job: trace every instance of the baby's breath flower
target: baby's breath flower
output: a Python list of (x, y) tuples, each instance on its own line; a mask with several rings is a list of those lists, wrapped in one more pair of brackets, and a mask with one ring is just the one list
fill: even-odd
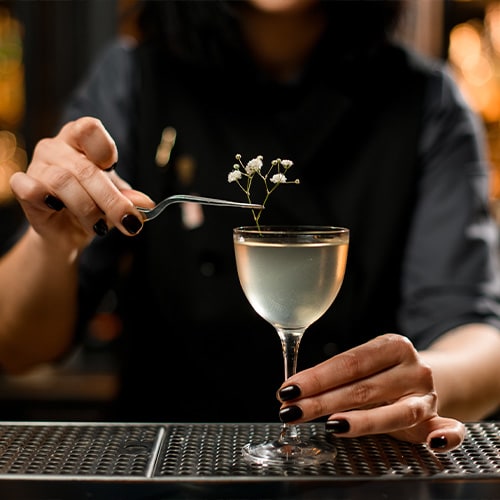
[(287, 179), (285, 175), (281, 173), (277, 173), (272, 176), (270, 180), (273, 184), (286, 183), (287, 181)]
[[(265, 197), (261, 205), (264, 207), (271, 193), (281, 184), (299, 184), (301, 180), (297, 179), (289, 182), (285, 174), (294, 164), (291, 160), (277, 158), (272, 161), (269, 170), (265, 173), (262, 172), (263, 164), (263, 156), (260, 155), (250, 160), (245, 166), (241, 159), (241, 154), (236, 154), (235, 157), (238, 163), (233, 164), (233, 169), (228, 175), (228, 183), (236, 182), (241, 189), (245, 192), (248, 202), (252, 203), (250, 192), (253, 179), (257, 177), (261, 179), (264, 185), (265, 191)], [(263, 209), (257, 210), (252, 209), (253, 216), (257, 227), (260, 227), (259, 222)], [(272, 176), (271, 174), (273, 170), (278, 170)], [(246, 176), (246, 182), (242, 179)]]
[(228, 174), (228, 182), (231, 183), (237, 181), (242, 178), (242, 174), (240, 170), (235, 169)]
[(255, 174), (256, 173), (260, 173), (261, 169), (263, 165), (263, 158), (262, 156), (258, 156), (248, 162), (245, 168), (247, 175), (251, 176)]

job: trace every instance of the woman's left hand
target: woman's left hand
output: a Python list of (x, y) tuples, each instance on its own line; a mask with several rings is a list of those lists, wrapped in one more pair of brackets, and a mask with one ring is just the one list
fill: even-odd
[(401, 440), (418, 443), (426, 443), (437, 451), (447, 451), (460, 446), (465, 436), (465, 426), (458, 420), (439, 416), (437, 408), (437, 397), (431, 368), (425, 364), (412, 344), (406, 337), (395, 334), (384, 334), (370, 341), (333, 357), (320, 364), (296, 374), (285, 381), (278, 392), (278, 399), (283, 403), (280, 412), (281, 421), (298, 423), (312, 420), (329, 415), (325, 430), (341, 437), (354, 437), (363, 435), (387, 433)]

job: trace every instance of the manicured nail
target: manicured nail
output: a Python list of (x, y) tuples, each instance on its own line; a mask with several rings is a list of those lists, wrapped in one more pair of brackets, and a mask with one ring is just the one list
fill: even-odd
[(134, 215), (130, 214), (126, 214), (122, 219), (121, 222), (125, 229), (131, 234), (136, 234), (142, 229), (143, 225), (143, 223)]
[(51, 209), (58, 211), (62, 210), (65, 206), (63, 202), (61, 200), (50, 194), (47, 194), (44, 199), (44, 203)]
[(280, 420), (284, 423), (286, 423), (297, 420), (303, 416), (303, 413), (300, 407), (296, 406), (290, 406), (280, 410), (279, 415)]
[(325, 424), (325, 431), (330, 433), (339, 434), (345, 433), (349, 431), (350, 429), (350, 425), (348, 421), (344, 419), (339, 419), (335, 420), (328, 420)]
[(297, 398), (301, 396), (301, 391), (299, 387), (295, 385), (290, 385), (279, 390), (278, 395), (280, 400), (284, 402), (292, 400)]
[(437, 450), (440, 449), (445, 449), (448, 444), (447, 438), (444, 436), (439, 436), (441, 437), (436, 437), (431, 439), (430, 442), (430, 447)]
[(105, 169), (104, 170), (104, 171), (109, 172), (113, 171), (114, 170), (115, 170), (117, 164), (116, 163), (111, 166)]
[(95, 233), (99, 236), (103, 236), (107, 234), (108, 232), (108, 227), (104, 219), (101, 218), (94, 224), (93, 228)]

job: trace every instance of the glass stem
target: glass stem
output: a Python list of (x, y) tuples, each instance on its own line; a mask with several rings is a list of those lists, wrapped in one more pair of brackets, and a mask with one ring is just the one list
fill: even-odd
[[(284, 364), (284, 378), (287, 379), (296, 373), (299, 346), (305, 329), (290, 329), (276, 328), (281, 341)], [(299, 440), (298, 439), (298, 429), (296, 425), (284, 423), (280, 434), (279, 441), (287, 443)]]

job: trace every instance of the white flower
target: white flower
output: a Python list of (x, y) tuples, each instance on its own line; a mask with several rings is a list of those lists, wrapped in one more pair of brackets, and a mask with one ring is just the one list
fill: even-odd
[[(252, 209), (252, 213), (257, 227), (260, 227), (259, 222), (264, 207), (273, 191), (281, 184), (300, 184), (299, 178), (293, 181), (288, 181), (285, 174), (294, 163), (290, 160), (282, 160), (279, 158), (272, 160), (269, 168), (264, 172), (262, 172), (263, 164), (263, 156), (260, 155), (250, 160), (245, 166), (241, 159), (241, 154), (236, 154), (235, 157), (238, 162), (233, 165), (233, 169), (228, 175), (228, 183), (235, 182), (246, 195), (248, 202), (251, 202), (251, 188), (254, 183), (261, 181), (265, 190), (263, 202), (261, 202), (262, 208), (256, 211)], [(276, 173), (272, 174), (273, 170)]]
[(281, 173), (276, 173), (278, 174), (275, 174), (271, 177), (270, 182), (275, 183), (273, 184), (286, 183), (287, 181), (287, 179), (285, 175)]
[(231, 183), (241, 179), (242, 178), (242, 174), (240, 170), (235, 169), (228, 174), (228, 182)]
[(249, 161), (246, 166), (245, 169), (246, 173), (251, 176), (252, 175), (256, 173), (260, 172), (263, 165), (263, 157), (260, 155), (255, 158)]

